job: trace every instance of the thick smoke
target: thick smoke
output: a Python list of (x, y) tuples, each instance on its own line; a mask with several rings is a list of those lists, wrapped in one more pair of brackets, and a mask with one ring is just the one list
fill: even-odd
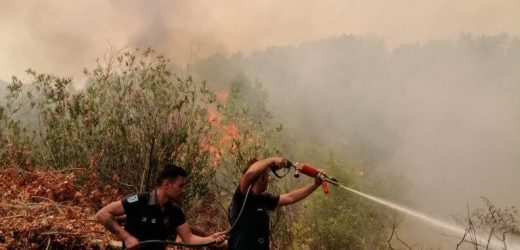
[(271, 46), (292, 45), (340, 34), (373, 34), (385, 38), (388, 45), (395, 46), (404, 43), (424, 42), (433, 39), (456, 38), (461, 32), (482, 33), (492, 33), (507, 32), (511, 34), (520, 34), (519, 2), (515, 0), (493, 1), (484, 0), (442, 1), (420, 1), (400, 0), (389, 2), (382, 0), (360, 1), (329, 0), (326, 4), (314, 1), (273, 1), (250, 1), (228, 0), (215, 2), (200, 0), (158, 1), (151, 2), (142, 0), (122, 1), (83, 0), (71, 2), (55, 0), (47, 1), (14, 1), (0, 0), (0, 50), (2, 54), (0, 61), (0, 79), (9, 80), (12, 75), (23, 75), (24, 70), (31, 67), (39, 71), (80, 78), (83, 66), (92, 66), (95, 58), (100, 57), (111, 46), (117, 49), (129, 47), (152, 47), (165, 54), (181, 65), (192, 63), (215, 53), (233, 53), (240, 51), (247, 53)]

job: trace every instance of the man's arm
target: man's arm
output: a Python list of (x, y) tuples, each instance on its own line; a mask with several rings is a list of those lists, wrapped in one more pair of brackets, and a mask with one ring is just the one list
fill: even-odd
[(124, 215), (125, 213), (123, 206), (121, 201), (116, 201), (102, 208), (96, 215), (96, 219), (104, 225), (106, 229), (113, 233), (115, 235), (121, 240), (125, 242), (125, 246), (129, 249), (134, 249), (139, 245), (139, 241), (125, 230), (115, 221), (114, 217)]
[(306, 186), (281, 195), (277, 206), (279, 207), (293, 204), (307, 197), (308, 196), (318, 188), (324, 180), (324, 178), (322, 174), (318, 174), (315, 178), (315, 182)]
[(188, 223), (184, 223), (176, 228), (177, 233), (181, 238), (184, 243), (191, 244), (203, 244), (211, 242), (216, 242), (214, 243), (219, 244), (225, 241), (226, 239), (225, 231), (221, 232), (218, 232), (206, 237), (203, 237), (193, 234)]
[(305, 198), (315, 191), (318, 186), (319, 188), (319, 185), (314, 184), (310, 184), (306, 186), (292, 191), (288, 193), (282, 194), (281, 193), (280, 198), (278, 204), (279, 207), (293, 204)]
[(284, 164), (284, 159), (281, 157), (270, 157), (272, 158), (267, 158), (253, 163), (242, 177), (240, 183), (240, 191), (244, 194), (246, 193), (249, 186), (263, 173), (272, 165), (278, 167), (279, 169), (281, 165)]

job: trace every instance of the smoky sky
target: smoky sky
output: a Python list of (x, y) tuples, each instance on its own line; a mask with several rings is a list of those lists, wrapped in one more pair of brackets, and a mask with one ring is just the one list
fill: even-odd
[(456, 38), (460, 33), (499, 33), (520, 34), (520, 2), (513, 0), (492, 1), (484, 0), (463, 0), (419, 1), (405, 0), (389, 1), (379, 0), (363, 1), (359, 0), (349, 1), (336, 0), (323, 2), (309, 1), (240, 1), (236, 0), (210, 1), (195, 0), (163, 1), (72, 1), (16, 1), (0, 0), (0, 7), (0, 79), (8, 79), (13, 75), (23, 75), (23, 71), (30, 67), (40, 71), (78, 77), (84, 66), (92, 66), (95, 58), (101, 57), (108, 48), (151, 47), (168, 56), (181, 66), (202, 59), (217, 52), (223, 53), (250, 52), (272, 46), (294, 45), (339, 34), (372, 35), (383, 37), (389, 46), (405, 43), (423, 42), (432, 39)]

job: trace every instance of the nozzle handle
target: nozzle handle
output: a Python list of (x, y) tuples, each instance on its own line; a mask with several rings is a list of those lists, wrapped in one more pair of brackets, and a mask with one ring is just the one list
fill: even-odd
[(326, 182), (324, 180), (321, 185), (322, 185), (322, 188), (325, 194), (328, 194), (329, 192), (328, 186)]

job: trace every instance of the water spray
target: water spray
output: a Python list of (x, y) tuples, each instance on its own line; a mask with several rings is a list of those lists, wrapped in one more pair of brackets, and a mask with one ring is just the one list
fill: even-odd
[[(285, 165), (285, 172), (282, 176), (278, 172), (283, 170), (271, 168), (272, 172), (279, 178), (285, 177), (290, 169), (294, 169), (294, 177), (299, 178), (301, 174), (314, 178), (320, 173), (323, 177), (322, 187), (326, 195), (329, 191), (327, 183), (334, 185), (361, 196), (372, 201), (404, 213), (433, 225), (437, 227), (442, 228), (456, 234), (461, 235), (465, 234), (465, 229), (461, 228), (461, 227), (448, 222), (433, 218), (425, 214), (383, 199), (370, 195), (366, 194), (343, 185), (335, 178), (326, 174), (325, 172), (308, 164), (293, 164), (288, 160)], [(479, 242), (486, 242), (487, 240), (485, 236), (481, 235), (475, 235)], [(489, 245), (493, 248), (499, 249), (501, 246), (495, 242), (491, 241)], [(514, 245), (514, 249), (520, 249), (518, 245)]]

